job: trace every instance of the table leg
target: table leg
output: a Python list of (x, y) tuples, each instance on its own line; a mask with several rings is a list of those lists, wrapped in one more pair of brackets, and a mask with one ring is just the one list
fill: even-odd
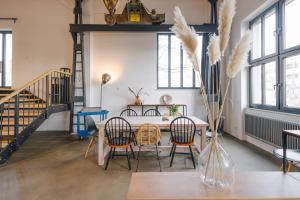
[(104, 165), (105, 155), (105, 151), (104, 136), (104, 128), (102, 125), (99, 129), (98, 147), (98, 165)]
[(202, 127), (201, 128), (201, 139), (200, 148), (202, 152), (204, 148), (205, 148), (206, 144), (206, 127), (204, 126)]
[(286, 173), (286, 156), (287, 142), (287, 134), (283, 131), (282, 135), (282, 139), (283, 153), (283, 166), (282, 164), (283, 168), (283, 172)]

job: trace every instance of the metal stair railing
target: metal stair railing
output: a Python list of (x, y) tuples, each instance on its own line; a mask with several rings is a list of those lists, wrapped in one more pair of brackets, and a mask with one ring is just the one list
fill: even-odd
[(52, 113), (64, 110), (68, 110), (70, 108), (71, 96), (71, 73), (57, 70), (51, 70), (24, 85), (24, 86), (1, 99), (0, 100), (0, 164), (5, 162), (12, 153), (17, 150), (20, 145), (28, 138), (30, 134), (38, 128), (45, 119)]

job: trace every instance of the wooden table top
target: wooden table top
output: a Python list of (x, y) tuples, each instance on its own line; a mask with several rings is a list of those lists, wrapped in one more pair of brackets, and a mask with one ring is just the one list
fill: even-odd
[(187, 199), (200, 200), (207, 200), (228, 199), (233, 200), (241, 199), (245, 200), (268, 199), (300, 199), (300, 173), (290, 173), (284, 174), (281, 172), (242, 172), (236, 174), (236, 181), (230, 188), (224, 189), (215, 189), (207, 187), (201, 182), (199, 173), (193, 172), (164, 172), (160, 173), (156, 172), (150, 172), (148, 173), (133, 173), (127, 197), (128, 200), (183, 200)]
[[(161, 128), (169, 128), (170, 124), (174, 118), (175, 117), (169, 117), (169, 119), (168, 121), (164, 121), (162, 120), (162, 116), (131, 116), (129, 117), (123, 117), (125, 120), (129, 122), (132, 127), (138, 127), (143, 124), (148, 123), (154, 124), (160, 127)], [(194, 116), (187, 116), (191, 119), (192, 119), (197, 127), (202, 126), (208, 126), (208, 124), (200, 119)], [(100, 126), (106, 125), (105, 124), (107, 120), (104, 121), (98, 124)]]

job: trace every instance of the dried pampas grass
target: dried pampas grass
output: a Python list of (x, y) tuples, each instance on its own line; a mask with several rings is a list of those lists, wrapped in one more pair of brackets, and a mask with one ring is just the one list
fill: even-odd
[(234, 49), (229, 61), (227, 68), (227, 76), (231, 79), (235, 77), (241, 69), (247, 65), (248, 65), (248, 53), (250, 50), (251, 46), (252, 36), (251, 31), (248, 30), (241, 39), (238, 43)]
[(200, 63), (199, 58), (197, 54), (198, 44), (199, 46), (198, 40), (198, 36), (196, 32), (193, 27), (189, 27), (179, 8), (180, 7), (175, 7), (174, 14), (175, 16), (174, 21), (175, 19), (175, 23), (174, 25), (171, 29), (171, 31), (175, 33), (178, 38), (181, 42), (183, 47), (187, 53), (189, 59), (192, 63), (194, 67), (194, 70), (199, 71), (200, 67)]
[(220, 7), (219, 18), (219, 25), (218, 30), (219, 28), (220, 42), (220, 47), (222, 55), (223, 57), (228, 44), (228, 43), (230, 39), (230, 35), (233, 18), (235, 16), (236, 10), (235, 12), (236, 6), (236, 0), (224, 0), (221, 5)]
[(214, 34), (214, 35), (210, 37), (209, 45), (208, 45), (207, 49), (209, 58), (210, 66), (215, 65), (221, 58), (220, 43), (220, 37)]

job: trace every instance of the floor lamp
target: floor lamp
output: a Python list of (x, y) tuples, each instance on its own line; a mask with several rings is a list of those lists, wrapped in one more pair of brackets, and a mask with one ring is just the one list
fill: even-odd
[(100, 107), (102, 110), (102, 95), (103, 85), (104, 85), (110, 81), (111, 77), (111, 75), (107, 73), (106, 73), (102, 75), (101, 87), (100, 98)]

